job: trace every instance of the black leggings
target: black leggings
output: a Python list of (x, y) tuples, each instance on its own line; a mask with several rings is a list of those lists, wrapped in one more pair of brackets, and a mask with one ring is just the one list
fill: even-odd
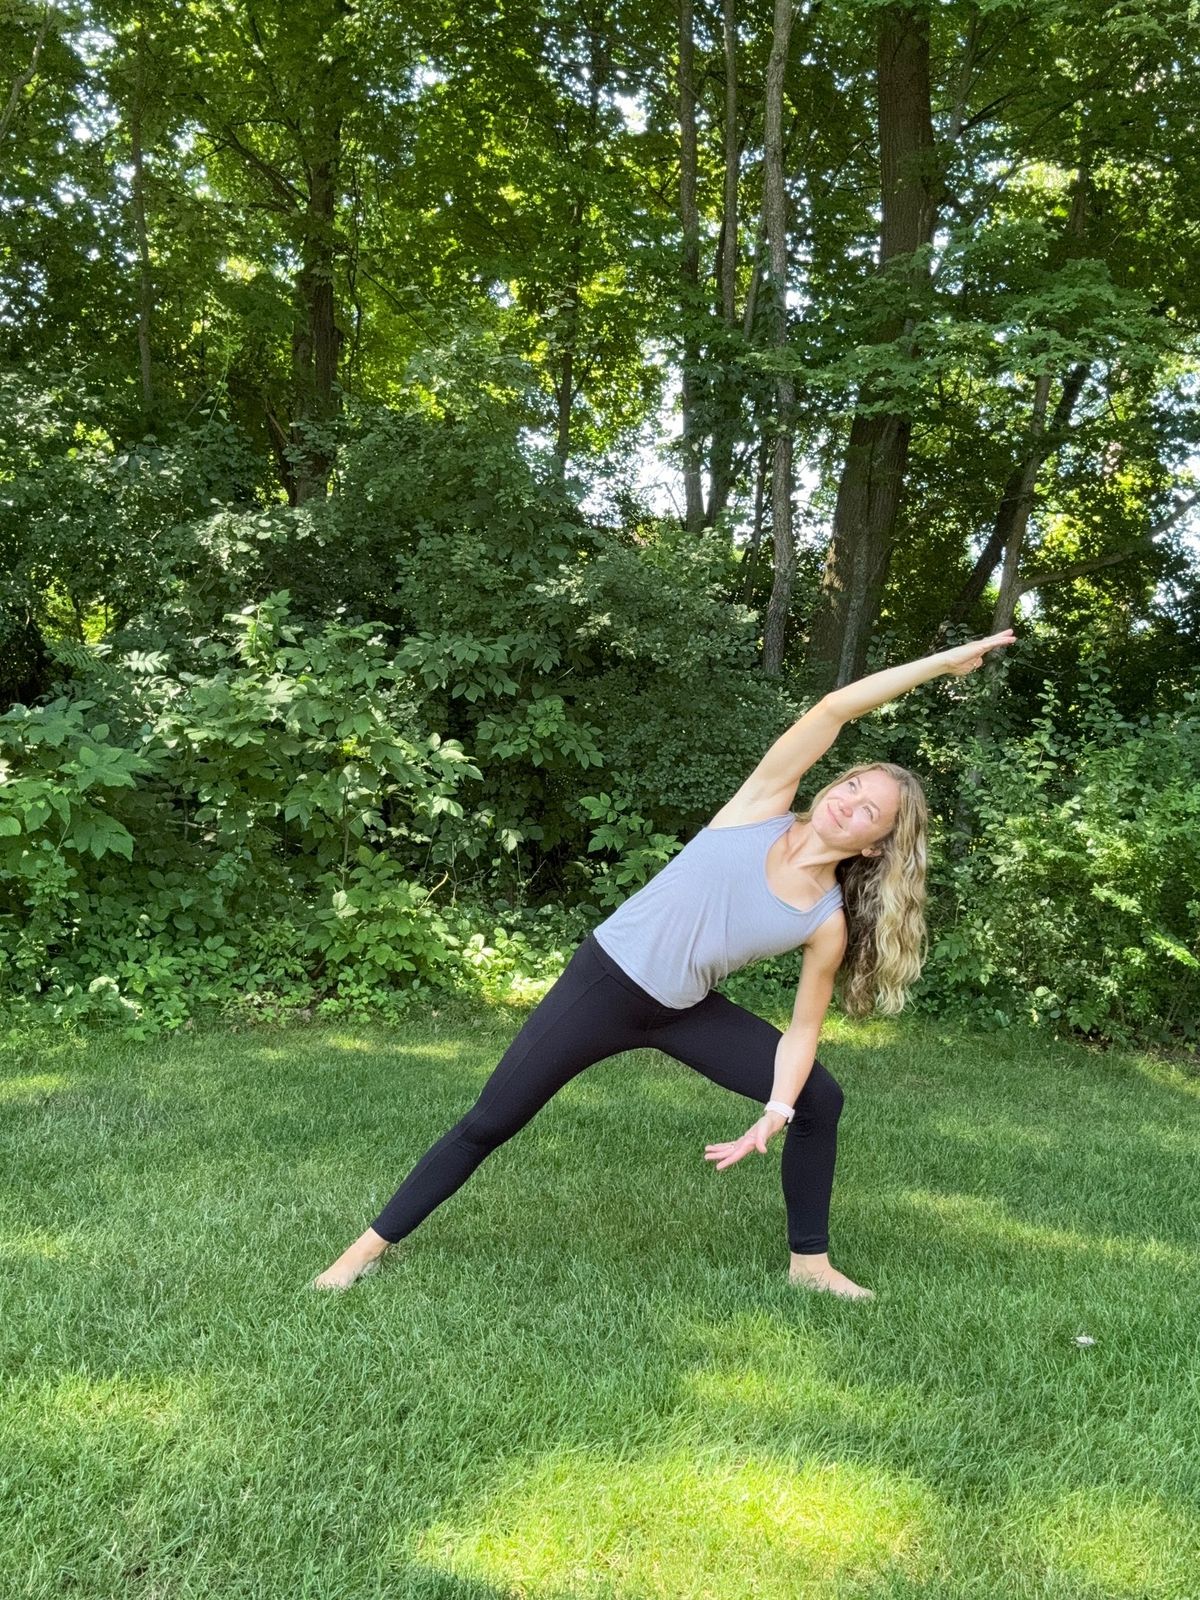
[[(650, 1047), (664, 1051), (720, 1085), (761, 1104), (770, 1098), (779, 1030), (714, 991), (689, 1008), (669, 1008), (649, 996), (589, 935), (574, 953), (565, 970), (527, 1020), (482, 1089), (474, 1106), (423, 1156), (371, 1226), (392, 1243), (412, 1232), (439, 1204), (460, 1188), (485, 1158), (524, 1127), (558, 1090), (586, 1067), (621, 1052)], [(801, 1253), (824, 1253), (828, 1248), (828, 1219), (843, 1091), (819, 1061), (811, 1071), (786, 1132), (781, 1163), (790, 1250)]]

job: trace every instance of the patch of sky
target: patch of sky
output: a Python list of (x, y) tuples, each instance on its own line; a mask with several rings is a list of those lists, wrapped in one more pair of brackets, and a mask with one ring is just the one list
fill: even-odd
[[(655, 518), (684, 520), (684, 487), (678, 459), (680, 394), (678, 381), (664, 383), (658, 414), (625, 440), (620, 451), (588, 478), (581, 504), (586, 514), (602, 520), (612, 516), (620, 494), (632, 495)], [(806, 459), (798, 458), (793, 463), (795, 526), (798, 538), (804, 545), (818, 545), (827, 535), (826, 519), (813, 504), (822, 482), (819, 470)], [(747, 482), (727, 512), (736, 544), (748, 541), (752, 532), (753, 486)], [(702, 491), (706, 501), (711, 491), (710, 475), (702, 473)], [(668, 366), (667, 353), (659, 348), (652, 357), (661, 366)]]
[(426, 91), (438, 89), (449, 81), (446, 73), (428, 62), (418, 62), (397, 82), (383, 82), (375, 80), (365, 85), (368, 98), (374, 103), (385, 107), (405, 106), (419, 100)]
[(618, 94), (613, 97), (615, 105), (623, 118), (627, 131), (638, 134), (646, 132), (647, 122), (644, 103), (639, 97), (622, 94)]
[(65, 180), (60, 180), (54, 187), (53, 191), (56, 196), (67, 208), (87, 199), (87, 195), (84, 189)]
[(48, 291), (48, 282), (45, 272), (38, 268), (30, 266), (24, 268), (18, 282), (0, 276), (0, 327), (18, 328), (28, 315), (30, 307), (39, 307), (44, 304)]

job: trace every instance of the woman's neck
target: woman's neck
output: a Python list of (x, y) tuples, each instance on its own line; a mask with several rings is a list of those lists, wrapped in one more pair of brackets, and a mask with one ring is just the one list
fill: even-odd
[(830, 869), (843, 859), (843, 853), (833, 845), (821, 839), (809, 823), (797, 820), (785, 838), (785, 860), (790, 867), (811, 872), (818, 877), (825, 878), (833, 876)]

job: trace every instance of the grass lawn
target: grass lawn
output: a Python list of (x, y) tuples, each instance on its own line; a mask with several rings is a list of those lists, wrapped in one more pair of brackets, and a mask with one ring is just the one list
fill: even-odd
[(626, 1055), (589, 1070), (388, 1259), (384, 1271), (343, 1296), (312, 1295), (306, 1281), (364, 1226), (416, 1158), (468, 1105), (520, 1019), (499, 1013), (429, 1019), (400, 1033), (344, 1027), (191, 1036), (148, 1046), (95, 1041), (11, 1053), (0, 1070), (4, 1186), (0, 1225), (0, 1595), (457, 1600), (979, 1596), (1197, 1600), (1200, 1589), (1200, 1249), (1195, 1232), (1200, 1081), (1134, 1056), (1104, 1056), (1016, 1037), (978, 1037), (914, 1023), (830, 1024), (822, 1057), (846, 1087), (832, 1257), (879, 1296), (858, 1305), (789, 1288), (778, 1146), (719, 1175), (701, 1158), (704, 1143), (742, 1133), (751, 1107), (655, 1052)]

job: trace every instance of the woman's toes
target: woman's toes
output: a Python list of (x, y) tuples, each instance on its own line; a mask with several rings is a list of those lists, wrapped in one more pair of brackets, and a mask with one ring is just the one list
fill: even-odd
[(323, 1273), (312, 1280), (310, 1288), (322, 1290), (328, 1289), (343, 1290), (351, 1286), (354, 1282), (378, 1269), (381, 1258), (377, 1257), (362, 1263), (335, 1263)]
[(830, 1267), (817, 1271), (791, 1270), (789, 1277), (792, 1284), (819, 1291), (831, 1293), (844, 1298), (865, 1300), (874, 1298), (874, 1291), (854, 1282), (843, 1274)]

